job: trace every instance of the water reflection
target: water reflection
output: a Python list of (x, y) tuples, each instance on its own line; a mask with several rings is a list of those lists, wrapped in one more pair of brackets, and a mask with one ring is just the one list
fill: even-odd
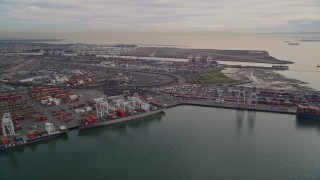
[(139, 119), (123, 123), (112, 125), (105, 127), (98, 128), (81, 131), (79, 131), (78, 136), (94, 137), (94, 138), (103, 133), (112, 131), (113, 132), (127, 133), (129, 128), (132, 129), (138, 129), (147, 127), (151, 125), (152, 124), (161, 122), (163, 117), (165, 117), (165, 112), (162, 112), (158, 113), (148, 117), (139, 118)]
[(308, 119), (300, 118), (296, 117), (296, 127), (299, 128), (315, 128), (319, 129), (320, 132), (320, 120), (318, 119)]
[(19, 154), (22, 154), (29, 150), (31, 151), (26, 153), (32, 153), (32, 151), (37, 151), (37, 147), (40, 146), (44, 146), (44, 145), (49, 147), (50, 151), (54, 151), (59, 141), (67, 141), (68, 139), (68, 135), (66, 134), (52, 139), (36, 143), (22, 146), (6, 150), (0, 153), (0, 156), (4, 156), (8, 158), (8, 164), (6, 165), (10, 166), (10, 168), (14, 170), (18, 170), (19, 168), (19, 159), (16, 157), (19, 157)]
[(254, 129), (256, 116), (256, 111), (249, 111), (241, 110), (237, 110), (236, 113), (236, 118), (237, 122), (236, 124), (237, 134), (239, 137), (242, 133), (242, 130), (245, 117), (245, 112), (247, 112), (247, 118), (246, 118), (248, 122), (248, 131), (249, 135), (251, 135)]
[(49, 141), (48, 142), (48, 146), (50, 151), (54, 151), (61, 140), (62, 141), (67, 141), (68, 139), (68, 135), (66, 134), (67, 135), (63, 135), (57, 138), (53, 139)]
[(248, 111), (248, 118), (247, 116), (248, 122), (248, 130), (250, 131), (248, 131), (251, 136), (252, 133), (254, 128), (256, 115), (256, 111)]
[(37, 151), (38, 146), (47, 145), (51, 151), (56, 149), (56, 147), (59, 141), (67, 141), (68, 139), (68, 134), (64, 134), (58, 137), (55, 137), (51, 139), (36, 143), (28, 145), (25, 146), (26, 149), (30, 149), (30, 151)]
[(241, 135), (241, 131), (244, 117), (244, 110), (237, 110), (236, 112), (237, 126), (237, 135), (241, 136), (239, 135)]
[[(19, 158), (18, 160), (17, 156), (15, 156), (13, 152), (14, 150), (15, 149), (10, 149), (5, 153), (1, 152), (1, 156), (6, 156), (8, 158), (8, 162), (7, 165), (11, 167), (10, 168), (14, 170), (18, 170), (19, 168)], [(23, 151), (22, 148), (20, 148), (18, 149)]]

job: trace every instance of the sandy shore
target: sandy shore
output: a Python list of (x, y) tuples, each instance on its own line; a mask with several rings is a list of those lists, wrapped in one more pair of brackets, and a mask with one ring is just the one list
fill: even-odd
[(295, 79), (291, 79), (284, 76), (280, 74), (275, 70), (260, 69), (254, 68), (228, 68), (221, 71), (227, 76), (233, 79), (241, 81), (250, 80), (252, 81), (252, 83), (242, 84), (238, 86), (249, 87), (253, 87), (270, 89), (285, 90), (295, 90), (299, 91), (301, 90), (305, 90), (309, 91), (314, 89), (307, 86), (307, 83)]

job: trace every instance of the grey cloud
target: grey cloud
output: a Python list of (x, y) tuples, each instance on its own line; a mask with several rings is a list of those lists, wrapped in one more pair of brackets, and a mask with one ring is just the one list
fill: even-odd
[(61, 3), (63, 4), (51, 2), (32, 2), (34, 3), (30, 3), (27, 5), (35, 6), (40, 8), (49, 9), (56, 9), (58, 10), (61, 9), (59, 10), (64, 9), (69, 9), (74, 7), (76, 7), (68, 4)]
[(120, 28), (149, 28), (166, 29), (170, 28), (175, 29), (192, 29), (197, 28), (203, 30), (214, 30), (223, 28), (227, 30), (230, 28), (236, 29), (259, 28), (272, 28), (283, 27), (302, 19), (311, 23), (316, 23), (320, 18), (320, 11), (319, 2), (312, 0), (304, 0), (303, 3), (299, 0), (240, 0), (236, 1), (230, 0), (139, 0), (132, 1), (126, 0), (58, 0), (54, 1), (44, 0), (0, 0), (0, 4), (7, 4), (6, 8), (11, 10), (6, 13), (0, 12), (0, 20), (5, 20), (19, 24), (27, 22), (44, 25), (48, 24), (70, 26), (77, 26), (101, 28), (107, 28), (111, 27)]

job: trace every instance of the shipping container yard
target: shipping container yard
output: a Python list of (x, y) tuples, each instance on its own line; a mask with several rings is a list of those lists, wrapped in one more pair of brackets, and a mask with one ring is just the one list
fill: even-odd
[(73, 93), (73, 89), (54, 88), (42, 87), (30, 87), (23, 91), (12, 93), (3, 94), (0, 96), (1, 106), (1, 132), (3, 135), (1, 141), (3, 145), (17, 146), (19, 142), (22, 142), (22, 137), (27, 137), (26, 144), (31, 143), (33, 139), (46, 134), (49, 125), (59, 130), (53, 132), (61, 132), (66, 133), (66, 130), (78, 129), (82, 130), (97, 127), (121, 123), (162, 112), (164, 107), (169, 107), (184, 104), (200, 105), (217, 107), (254, 110), (293, 114), (297, 113), (297, 107), (299, 107), (299, 116), (309, 114), (313, 114), (312, 118), (319, 116), (319, 108), (315, 107), (320, 103), (320, 97), (314, 92), (305, 93), (301, 92), (292, 92), (261, 89), (250, 89), (222, 86), (193, 85), (186, 84), (161, 87), (143, 91), (145, 94), (132, 93), (124, 92), (123, 94), (115, 96), (103, 96), (92, 99)]
[(153, 97), (146, 95), (139, 96), (137, 92), (133, 96), (123, 95), (109, 97), (105, 96), (93, 99), (72, 93), (72, 90), (67, 90), (59, 88), (37, 87), (31, 87), (19, 93), (15, 93), (1, 94), (0, 99), (1, 104), (0, 111), (0, 115), (2, 118), (0, 125), (2, 135), (0, 149), (9, 149), (31, 143), (37, 142), (55, 137), (64, 134), (69, 130), (78, 129), (84, 129), (106, 125), (110, 125), (135, 119), (151, 115), (162, 112), (163, 108), (161, 104), (153, 99)]
[[(202, 56), (196, 54), (184, 56), (185, 60), (178, 59), (172, 61), (173, 56), (163, 61), (155, 58), (156, 50), (148, 57), (120, 56), (124, 54), (137, 53), (136, 46), (105, 47), (90, 45), (77, 46), (65, 45), (60, 46), (35, 44), (31, 45), (24, 44), (5, 46), (1, 55), (0, 94), (1, 140), (0, 149), (8, 149), (53, 138), (65, 134), (70, 130), (78, 129), (82, 130), (121, 123), (164, 112), (165, 108), (184, 104), (249, 110), (291, 114), (304, 118), (319, 119), (320, 93), (311, 89), (290, 90), (242, 86), (241, 84), (253, 82), (244, 78), (242, 81), (229, 79), (220, 72), (224, 68), (212, 55)], [(213, 79), (218, 79), (216, 83), (210, 83)], [(250, 70), (253, 81), (256, 80)]]

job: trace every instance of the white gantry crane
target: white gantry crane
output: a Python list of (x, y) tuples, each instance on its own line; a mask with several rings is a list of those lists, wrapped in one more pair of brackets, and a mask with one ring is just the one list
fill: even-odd
[(123, 104), (124, 107), (129, 110), (134, 110), (135, 108), (136, 107), (132, 106), (132, 102), (130, 101), (124, 101)]
[(197, 55), (195, 58), (195, 62), (200, 62), (202, 58), (200, 55)]
[(118, 110), (123, 109), (121, 110), (126, 110), (126, 101), (125, 103), (124, 99), (120, 98), (122, 99), (118, 99), (114, 100), (116, 107)]
[(190, 54), (187, 58), (189, 63), (192, 63), (194, 60), (194, 58), (192, 54)]
[(6, 113), (3, 115), (2, 122), (2, 131), (4, 136), (10, 136), (15, 135), (15, 131), (14, 126), (10, 113)]
[(134, 95), (134, 97), (126, 97), (128, 98), (124, 99), (123, 96), (121, 96), (117, 99), (115, 100), (116, 106), (119, 109), (128, 110), (132, 110), (136, 109), (135, 102), (137, 101), (138, 95)]
[(115, 105), (114, 107), (116, 111), (117, 110), (121, 109), (126, 110), (125, 105), (126, 104), (124, 100), (124, 96), (122, 95), (117, 95), (119, 96), (115, 96), (107, 97), (107, 99)]
[(100, 98), (94, 99), (94, 100), (96, 104), (96, 106), (97, 116), (101, 118), (101, 116), (102, 118), (107, 111), (108, 114), (108, 109), (106, 105), (107, 102), (106, 101), (105, 97)]
[(150, 54), (150, 57), (155, 57), (156, 51), (156, 49), (154, 52)]
[(149, 111), (150, 107), (150, 105), (146, 102), (145, 102), (142, 100), (140, 98), (138, 94), (139, 93), (134, 93), (133, 97), (128, 97), (128, 98), (131, 102), (133, 108), (134, 106), (134, 109), (142, 109), (146, 111)]
[(139, 97), (138, 93), (134, 93), (133, 97), (128, 97), (128, 99), (131, 103), (131, 105), (134, 109), (138, 109), (141, 108), (141, 105), (143, 102)]
[(112, 106), (108, 103), (108, 98), (107, 100), (106, 96), (103, 96), (103, 97), (95, 99), (93, 100), (96, 102), (96, 106), (97, 116), (101, 118), (106, 114), (108, 115), (109, 114), (109, 110), (114, 111), (116, 110), (116, 108)]
[(256, 108), (257, 106), (258, 96), (256, 91), (255, 91), (251, 92), (251, 93), (249, 97), (249, 107), (252, 108)]
[(237, 104), (245, 104), (246, 102), (246, 91), (242, 89), (238, 92), (238, 97)]
[(215, 100), (216, 103), (224, 103), (225, 95), (225, 90), (224, 89), (216, 88), (217, 96), (217, 98)]
[(207, 61), (207, 63), (211, 63), (213, 60), (212, 56), (210, 55), (212, 54), (208, 54)]

